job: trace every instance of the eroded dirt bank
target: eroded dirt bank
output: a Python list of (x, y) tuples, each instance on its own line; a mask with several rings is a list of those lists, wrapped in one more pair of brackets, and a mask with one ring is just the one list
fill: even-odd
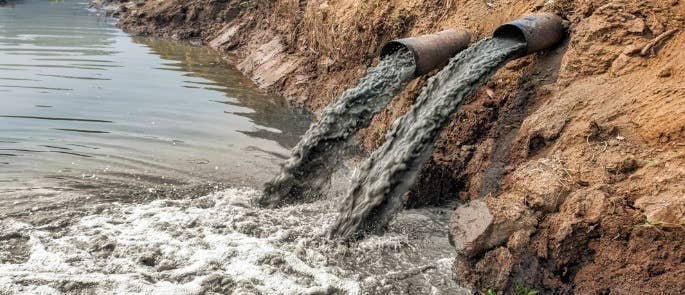
[[(456, 209), (449, 227), (460, 258), (453, 264), (457, 281), (478, 290), (491, 289), (510, 292), (518, 285), (527, 285), (545, 293), (610, 294), (680, 294), (685, 288), (685, 229), (685, 36), (685, 2), (676, 0), (520, 1), (429, 1), (407, 0), (369, 1), (327, 1), (287, 0), (265, 1), (168, 0), (127, 2), (114, 13), (121, 17), (121, 26), (130, 33), (196, 40), (232, 55), (238, 67), (262, 87), (281, 94), (318, 113), (375, 62), (376, 51), (385, 42), (396, 37), (422, 34), (455, 27), (468, 28), (478, 39), (491, 33), (498, 24), (531, 12), (542, 11), (555, 12), (568, 20), (570, 37), (558, 48), (514, 61), (500, 71), (456, 117), (444, 131), (433, 156), (407, 201), (409, 207), (459, 198), (466, 204)], [(368, 150), (378, 146), (391, 122), (406, 111), (425, 82), (423, 78), (415, 81), (376, 119), (362, 137)]]

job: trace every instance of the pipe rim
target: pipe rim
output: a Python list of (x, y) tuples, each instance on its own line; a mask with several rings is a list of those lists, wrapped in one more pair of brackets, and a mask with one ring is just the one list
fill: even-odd
[(402, 42), (402, 38), (398, 40), (394, 40), (387, 43), (382, 48), (380, 54), (381, 59), (387, 56), (396, 52), (401, 49), (405, 49), (411, 53), (413, 59), (415, 64), (415, 68), (414, 73), (416, 77), (420, 75), (418, 66), (419, 62), (417, 52), (410, 46), (408, 46)]
[(409, 50), (407, 46), (400, 42), (395, 40), (396, 41), (391, 41), (387, 43), (381, 48), (380, 57), (383, 58), (387, 56), (396, 52), (402, 48)]
[(469, 46), (471, 38), (471, 34), (467, 31), (462, 29), (448, 29), (443, 31), (431, 34), (392, 40), (386, 43), (381, 49), (379, 53), (381, 59), (400, 50), (405, 50), (409, 51), (415, 64), (414, 76), (417, 77), (428, 73), (433, 70), (448, 64), (450, 59), (456, 54)]
[(525, 46), (525, 53), (530, 54), (539, 51), (549, 49), (560, 43), (566, 34), (563, 24), (563, 19), (558, 15), (551, 13), (536, 13), (508, 22), (497, 27), (493, 33), (493, 38), (499, 38), (524, 42)]
[(522, 42), (526, 44), (526, 52), (528, 48), (528, 37), (523, 29), (516, 25), (511, 23), (507, 23), (500, 26), (494, 31), (493, 36), (494, 38), (511, 39)]

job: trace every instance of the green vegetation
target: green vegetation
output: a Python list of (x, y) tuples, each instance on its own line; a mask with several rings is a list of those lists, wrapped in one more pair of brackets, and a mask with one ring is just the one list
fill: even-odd
[(539, 293), (538, 291), (532, 288), (526, 286), (520, 285), (519, 285), (515, 287), (515, 294), (518, 295), (538, 295)]
[(647, 228), (657, 229), (669, 227), (680, 227), (685, 226), (685, 219), (682, 220), (678, 223), (673, 223), (661, 221), (654, 221), (647, 219), (645, 219), (644, 223), (634, 225), (634, 227), (638, 227)]
[(251, 0), (243, 0), (237, 5), (241, 8), (251, 8), (256, 6), (256, 5), (255, 1)]
[(647, 218), (643, 224), (636, 225), (639, 227), (652, 228), (662, 226), (664, 223), (660, 221), (651, 221), (649, 220)]

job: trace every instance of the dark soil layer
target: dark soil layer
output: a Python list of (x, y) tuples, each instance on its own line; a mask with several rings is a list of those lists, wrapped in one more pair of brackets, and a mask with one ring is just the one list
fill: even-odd
[[(426, 33), (457, 27), (469, 29), (478, 40), (490, 34), (498, 24), (532, 12), (554, 12), (568, 20), (569, 38), (559, 47), (509, 63), (460, 110), (441, 135), (433, 155), (407, 199), (407, 205), (415, 207), (459, 198), (466, 203), (455, 210), (450, 229), (458, 256), (454, 269), (458, 281), (479, 291), (490, 288), (508, 293), (521, 284), (548, 293), (607, 294), (681, 294), (685, 287), (685, 169), (685, 1), (672, 0), (440, 1), (398, 0), (379, 1), (267, 0), (236, 1), (196, 0), (137, 1), (125, 3), (113, 13), (121, 17), (121, 27), (132, 33), (195, 40), (231, 54), (238, 68), (264, 88), (283, 95), (317, 113), (357, 80), (374, 61), (381, 44), (396, 37)], [(364, 146), (371, 150), (379, 146), (393, 120), (406, 112), (425, 83), (425, 76), (413, 82), (372, 123), (363, 136)]]

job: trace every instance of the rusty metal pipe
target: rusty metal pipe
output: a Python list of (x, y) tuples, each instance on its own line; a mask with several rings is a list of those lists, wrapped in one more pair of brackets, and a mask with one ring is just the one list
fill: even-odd
[(512, 38), (526, 43), (526, 52), (531, 53), (551, 47), (555, 45), (563, 39), (564, 33), (563, 20), (557, 15), (549, 13), (542, 13), (530, 15), (520, 19), (509, 22), (498, 27), (493, 34), (493, 38)]
[(447, 65), (450, 59), (469, 45), (471, 37), (470, 33), (465, 30), (447, 30), (438, 33), (414, 37), (395, 40), (388, 42), (381, 50), (380, 56), (383, 57), (393, 53), (402, 48), (408, 49), (412, 54), (416, 65), (415, 76), (419, 76), (427, 73), (437, 68)]

